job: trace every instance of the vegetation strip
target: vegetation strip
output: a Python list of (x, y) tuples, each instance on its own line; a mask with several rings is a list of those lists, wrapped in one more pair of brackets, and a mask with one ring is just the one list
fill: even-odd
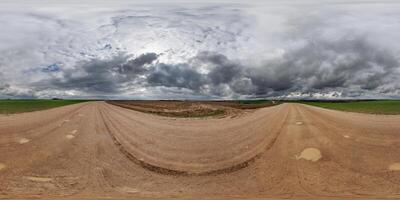
[(48, 109), (63, 106), (79, 103), (85, 102), (88, 100), (0, 100), (0, 114), (12, 114), (19, 113), (36, 111)]
[(309, 105), (316, 106), (324, 108), (344, 111), (364, 113), (375, 114), (380, 114), (393, 115), (400, 114), (400, 100), (365, 100), (363, 101), (298, 101), (302, 103)]

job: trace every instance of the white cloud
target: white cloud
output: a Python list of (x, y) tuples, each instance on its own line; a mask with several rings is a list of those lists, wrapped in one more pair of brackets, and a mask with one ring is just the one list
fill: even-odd
[[(357, 95), (372, 97), (399, 97), (399, 81), (393, 78), (400, 73), (396, 63), (386, 63), (399, 61), (400, 45), (398, 44), (400, 28), (400, 5), (392, 1), (381, 2), (367, 1), (302, 1), (294, 3), (290, 1), (234, 1), (204, 2), (190, 3), (186, 1), (135, 1), (86, 1), (2, 1), (0, 8), (0, 22), (2, 29), (0, 33), (0, 80), (3, 85), (8, 85), (7, 89), (0, 90), (0, 96), (22, 96), (45, 97), (56, 96), (87, 97), (100, 95), (86, 88), (69, 90), (56, 89), (50, 80), (65, 81), (67, 74), (78, 76), (87, 74), (80, 63), (94, 59), (101, 60), (112, 59), (123, 52), (134, 58), (147, 53), (158, 53), (157, 63), (172, 65), (185, 63), (201, 74), (208, 74), (213, 67), (205, 63), (193, 63), (193, 59), (201, 52), (218, 52), (247, 70), (252, 68), (263, 73), (269, 81), (260, 81), (268, 88), (263, 90), (266, 94), (252, 94), (259, 87), (250, 76), (240, 76), (231, 82), (218, 85), (203, 84), (203, 93), (198, 95), (184, 87), (148, 86), (133, 81), (115, 84), (119, 87), (117, 93), (107, 94), (113, 97), (149, 98), (166, 96), (206, 98), (211, 96), (224, 98), (229, 97), (287, 95), (297, 92), (333, 93), (345, 90), (341, 96)], [(358, 73), (355, 77), (347, 78), (346, 83), (339, 84), (335, 72), (339, 65), (356, 63), (360, 55), (378, 55), (373, 51), (386, 52), (388, 58), (371, 58), (370, 66), (358, 69), (355, 65), (351, 71)], [(281, 91), (268, 84), (278, 81), (272, 79), (284, 75), (278, 70), (289, 70), (283, 74), (296, 79), (285, 91)], [(321, 48), (317, 56), (305, 53), (305, 48)], [(61, 69), (51, 72), (43, 72), (43, 68), (55, 64)], [(314, 86), (322, 79), (326, 79), (325, 86)], [(381, 75), (368, 83), (363, 82), (375, 75)], [(360, 41), (363, 48), (359, 53), (356, 41)], [(292, 66), (276, 68), (287, 62)], [(140, 80), (146, 80), (147, 74), (141, 74)], [(319, 75), (306, 73), (312, 70)], [(324, 59), (316, 66), (317, 59)], [(342, 47), (335, 47), (339, 43)]]

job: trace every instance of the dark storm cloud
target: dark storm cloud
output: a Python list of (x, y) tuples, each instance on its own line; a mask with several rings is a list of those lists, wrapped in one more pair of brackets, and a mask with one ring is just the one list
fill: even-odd
[(150, 64), (156, 60), (157, 60), (158, 55), (154, 53), (146, 53), (148, 54), (143, 54), (136, 58), (128, 61), (127, 63), (122, 65), (118, 67), (118, 72), (124, 74), (128, 74), (135, 75), (144, 73), (147, 70), (143, 67), (147, 64)]
[(213, 67), (209, 73), (207, 75), (212, 84), (216, 85), (225, 83), (229, 83), (233, 80), (240, 76), (242, 72), (242, 66), (239, 64), (235, 62), (231, 61), (225, 56), (221, 54), (213, 52), (202, 52), (197, 55), (196, 59), (205, 64), (209, 64)]
[[(266, 97), (264, 96), (284, 95), (295, 91), (308, 92), (335, 91), (340, 91), (357, 88), (360, 90), (373, 90), (386, 84), (390, 84), (397, 81), (399, 65), (397, 58), (390, 52), (386, 50), (376, 48), (367, 41), (361, 38), (355, 39), (351, 39), (343, 38), (342, 40), (333, 42), (321, 41), (315, 41), (297, 49), (285, 53), (282, 58), (267, 61), (260, 66), (247, 66), (246, 63), (241, 63), (228, 60), (225, 56), (219, 54), (205, 53), (200, 54), (197, 58), (205, 63), (210, 63), (216, 66), (209, 73), (205, 75), (209, 85), (216, 89), (222, 84), (229, 86), (224, 89), (230, 89), (237, 94)], [(357, 94), (353, 90), (344, 94)], [(365, 92), (359, 91), (358, 95)]]
[[(211, 87), (210, 92), (214, 91), (215, 94), (225, 94), (230, 90), (234, 93), (241, 95), (262, 96), (284, 95), (296, 91), (317, 93), (323, 91), (344, 91), (348, 90), (346, 94), (352, 95), (362, 94), (370, 90), (374, 90), (397, 81), (397, 77), (399, 77), (399, 61), (393, 53), (384, 49), (377, 49), (365, 39), (361, 38), (352, 39), (344, 38), (335, 42), (321, 41), (317, 41), (311, 42), (302, 47), (285, 53), (282, 58), (267, 61), (261, 66), (248, 66), (244, 63), (237, 61), (230, 60), (223, 55), (211, 52), (202, 52), (194, 59), (212, 67), (208, 74), (200, 74), (191, 69), (191, 76), (182, 76), (182, 70), (187, 70), (183, 67), (175, 68), (162, 76), (166, 80), (174, 80), (174, 77), (179, 77), (179, 84), (174, 82), (164, 82), (166, 87), (184, 87), (189, 89), (193, 89), (192, 85), (196, 85), (196, 89), (206, 85)], [(190, 81), (190, 84), (182, 84)], [(349, 91), (356, 89), (360, 91)], [(194, 80), (190, 77), (196, 77)]]
[[(283, 83), (287, 83), (283, 89), (287, 89), (295, 87), (296, 89), (300, 87), (303, 90), (308, 90), (332, 88), (338, 88), (359, 87), (362, 89), (374, 89), (384, 84), (390, 83), (396, 76), (398, 72), (399, 63), (397, 59), (391, 52), (377, 48), (372, 45), (366, 40), (362, 38), (352, 39), (343, 38), (342, 40), (332, 42), (322, 41), (316, 41), (309, 44), (304, 47), (288, 53), (281, 59), (285, 61), (280, 65), (275, 65), (275, 70), (279, 71), (279, 76)], [(280, 77), (281, 73), (285, 76)]]
[(283, 94), (295, 91), (310, 92), (314, 92), (330, 90), (345, 90), (348, 88), (358, 88), (361, 90), (374, 90), (383, 85), (393, 83), (397, 78), (399, 74), (398, 70), (400, 66), (398, 60), (393, 53), (384, 49), (377, 49), (365, 39), (361, 38), (352, 39), (344, 38), (335, 42), (321, 41), (314, 41), (309, 43), (303, 47), (286, 52), (282, 58), (267, 61), (261, 66), (247, 66), (246, 63), (235, 63), (223, 57), (213, 56), (207, 56), (208, 61), (217, 64), (216, 70), (212, 70), (208, 75), (211, 80), (215, 77), (225, 77), (226, 74), (234, 79), (217, 79), (225, 81), (210, 81), (215, 85), (222, 83), (228, 84), (230, 89), (239, 94), (259, 96)]
[(88, 62), (85, 62), (80, 65), (82, 71), (81, 74), (77, 74), (75, 69), (71, 69), (63, 70), (63, 78), (55, 78), (50, 81), (50, 83), (42, 82), (44, 87), (50, 86), (51, 88), (64, 89), (70, 90), (71, 89), (81, 90), (89, 92), (113, 93), (118, 91), (118, 86), (117, 86), (115, 78), (112, 73), (112, 69), (121, 65), (127, 60), (120, 58), (122, 57), (118, 57), (113, 60), (108, 61), (98, 60), (92, 60)]
[(20, 90), (16, 88), (11, 87), (11, 85), (6, 83), (0, 83), (0, 98), (36, 98), (35, 91), (31, 89), (32, 90)]
[(202, 85), (204, 85), (206, 82), (205, 78), (199, 73), (195, 70), (189, 68), (188, 65), (181, 65), (183, 64), (173, 65), (160, 64), (153, 68), (151, 72), (150, 72), (146, 83), (150, 86), (160, 86), (169, 87), (186, 88), (195, 91), (199, 91)]
[[(84, 71), (76, 76), (74, 70), (64, 70), (62, 79), (52, 79), (49, 84), (60, 89), (72, 89), (83, 90), (94, 93), (118, 93), (123, 84), (132, 83), (148, 88), (155, 87), (171, 88), (182, 89), (203, 95), (221, 97), (239, 95), (255, 97), (265, 97), (285, 95), (295, 92), (307, 94), (312, 97), (314, 93), (334, 91), (341, 91), (345, 96), (352, 97), (362, 95), (371, 90), (378, 90), (382, 93), (397, 91), (399, 87), (391, 85), (399, 76), (399, 63), (396, 57), (389, 51), (375, 48), (364, 38), (353, 39), (342, 38), (341, 40), (330, 42), (317, 40), (287, 52), (280, 58), (269, 60), (258, 66), (251, 66), (237, 60), (229, 59), (224, 55), (214, 52), (201, 52), (186, 63), (174, 64), (159, 63), (157, 60), (158, 56), (154, 53), (143, 54), (135, 58), (122, 54), (108, 60), (92, 60), (82, 63), (80, 67)], [(200, 65), (208, 68), (208, 72), (199, 72)]]
[(139, 75), (146, 73), (148, 70), (145, 66), (157, 60), (157, 55), (153, 53), (149, 53), (147, 54), (143, 54), (133, 59), (128, 55), (124, 54), (120, 54), (110, 59), (92, 59), (88, 61), (82, 61), (74, 69), (66, 69), (62, 71), (62, 78), (56, 77), (36, 83), (37, 87), (49, 89), (58, 89), (65, 90), (72, 89), (84, 91), (92, 94), (105, 93), (111, 93), (111, 94), (119, 92), (121, 88), (121, 84), (134, 80)]
[(4, 91), (8, 89), (10, 86), (11, 85), (2, 83), (0, 86), (0, 91)]

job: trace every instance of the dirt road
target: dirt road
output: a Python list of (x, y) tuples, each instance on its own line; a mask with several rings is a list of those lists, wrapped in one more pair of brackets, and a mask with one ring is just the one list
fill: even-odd
[(182, 119), (157, 116), (126, 109), (101, 102), (89, 102), (43, 111), (5, 116), (0, 115), (0, 198), (91, 199), (155, 199), (159, 198), (206, 199), (270, 199), (284, 198), (309, 199), (400, 198), (400, 116), (384, 116), (339, 112), (297, 104), (286, 104), (257, 110), (235, 118)]

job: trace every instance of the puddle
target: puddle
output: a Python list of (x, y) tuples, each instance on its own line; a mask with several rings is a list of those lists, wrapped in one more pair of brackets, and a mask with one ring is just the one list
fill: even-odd
[(297, 124), (295, 125), (302, 125), (304, 123), (299, 121), (295, 123)]
[(392, 171), (400, 171), (400, 163), (394, 163), (390, 165), (389, 166), (389, 170)]
[(72, 139), (76, 136), (72, 135), (68, 134), (70, 135), (66, 135), (66, 138), (68, 139)]
[(25, 178), (25, 179), (36, 182), (49, 182), (53, 180), (52, 178), (41, 177), (37, 177), (27, 176), (23, 178)]
[(318, 161), (322, 156), (320, 150), (315, 148), (307, 148), (303, 150), (299, 156), (296, 156), (296, 158), (297, 160), (302, 159), (314, 162)]
[(20, 144), (24, 144), (30, 142), (30, 140), (26, 138), (22, 138), (17, 142)]
[(6, 165), (2, 163), (0, 163), (0, 171), (6, 168)]
[(117, 190), (121, 192), (130, 193), (137, 193), (140, 191), (138, 190), (137, 189), (124, 186), (122, 187), (117, 187)]
[(72, 133), (70, 134), (75, 134), (79, 131), (76, 130), (74, 130), (70, 132)]

